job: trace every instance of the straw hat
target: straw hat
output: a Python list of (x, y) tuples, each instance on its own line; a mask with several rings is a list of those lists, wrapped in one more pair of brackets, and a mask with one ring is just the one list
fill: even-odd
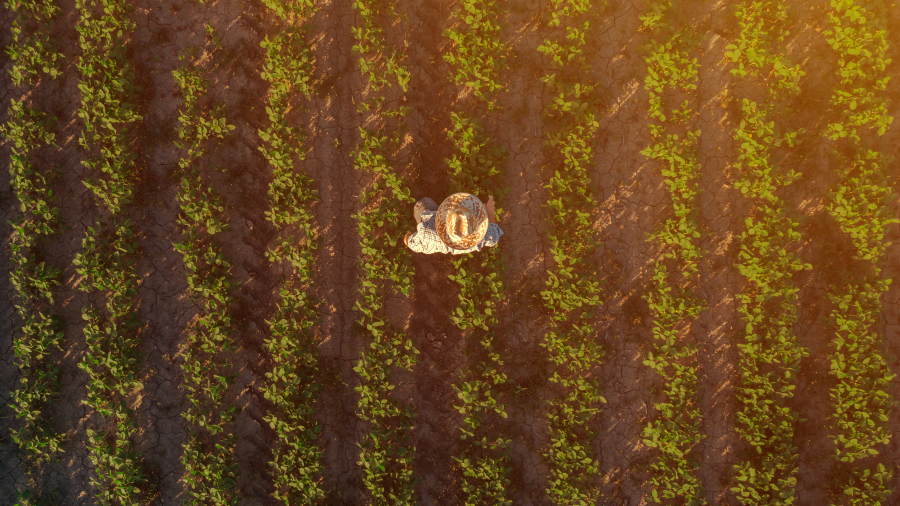
[(486, 233), (489, 223), (485, 206), (476, 196), (466, 193), (456, 193), (446, 198), (440, 205), (437, 211), (436, 222), (436, 229), (442, 241), (450, 248), (462, 250), (474, 247), (482, 240)]

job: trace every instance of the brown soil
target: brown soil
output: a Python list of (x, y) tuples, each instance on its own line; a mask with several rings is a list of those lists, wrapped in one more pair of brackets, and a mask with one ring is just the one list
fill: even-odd
[[(144, 388), (131, 402), (142, 430), (136, 443), (164, 506), (183, 501), (181, 447), (187, 436), (181, 413), (185, 408), (179, 351), (197, 308), (189, 301), (182, 262), (171, 243), (178, 239), (175, 167), (181, 152), (175, 146), (179, 94), (171, 75), (181, 51), (192, 45), (211, 49), (204, 23), (213, 24), (223, 41), (208, 69), (211, 104), (223, 103), (234, 132), (212, 155), (205, 176), (229, 199), (231, 231), (220, 235), (239, 287), (233, 308), (239, 322), (235, 363), (240, 373), (229, 396), (242, 410), (237, 422), (240, 496), (250, 505), (274, 504), (267, 462), (274, 435), (263, 420), (268, 406), (260, 391), (270, 365), (262, 347), (284, 269), (269, 264), (263, 252), (279, 234), (263, 219), (270, 169), (259, 151), (256, 131), (266, 123), (259, 41), (280, 28), (259, 2), (224, 0), (206, 6), (187, 0), (138, 0), (133, 18), (139, 27), (129, 43), (141, 86), (140, 196), (131, 212), (141, 239), (139, 313), (146, 326), (142, 343)], [(595, 149), (594, 190), (600, 204), (596, 228), (605, 245), (597, 255), (606, 285), (606, 300), (597, 317), (598, 330), (609, 350), (604, 363), (596, 367), (607, 403), (592, 425), (601, 466), (601, 505), (643, 505), (649, 452), (639, 435), (653, 413), (659, 379), (641, 362), (651, 345), (651, 322), (643, 295), (657, 250), (645, 239), (670, 206), (659, 172), (639, 152), (650, 143), (641, 46), (648, 38), (639, 32), (641, 2), (611, 4), (592, 36), (592, 72), (606, 99)], [(319, 333), (323, 390), (317, 415), (324, 428), (321, 447), (328, 504), (364, 504), (356, 444), (367, 429), (356, 416), (358, 375), (352, 370), (365, 342), (354, 326), (359, 240), (353, 217), (358, 194), (371, 178), (352, 167), (359, 126), (373, 120), (355, 108), (368, 92), (351, 49), (356, 16), (349, 2), (322, 0), (313, 22), (317, 93), (293, 119), (308, 129), (306, 171), (317, 181), (320, 198), (314, 212), (322, 239), (313, 286), (322, 301)], [(494, 428), (512, 438), (510, 495), (516, 504), (548, 505), (546, 497), (544, 349), (538, 345), (545, 323), (539, 296), (550, 263), (545, 238), (541, 111), (552, 101), (540, 78), (549, 67), (535, 50), (547, 35), (536, 13), (547, 11), (547, 0), (525, 0), (510, 6), (504, 36), (513, 52), (500, 99), (504, 112), (486, 118), (489, 134), (511, 154), (503, 173), (511, 190), (503, 204), (501, 249), (507, 258), (508, 299), (501, 302), (501, 334), (508, 376), (527, 389), (506, 399), (510, 417)], [(700, 64), (701, 220), (705, 229), (699, 286), (710, 307), (691, 326), (690, 337), (700, 343), (702, 433), (706, 438), (695, 453), (702, 462), (699, 473), (710, 504), (736, 504), (728, 491), (731, 469), (743, 450), (734, 430), (738, 318), (735, 295), (743, 289), (743, 279), (734, 267), (739, 236), (752, 203), (733, 188), (735, 151), (731, 138), (737, 109), (726, 97), (760, 92), (734, 81), (723, 58), (726, 46), (738, 31), (731, 9), (718, 1), (687, 5), (682, 15), (709, 34), (696, 55)], [(783, 194), (793, 213), (809, 217), (795, 251), (815, 268), (795, 278), (801, 288), (797, 336), (811, 354), (802, 364), (794, 406), (804, 419), (794, 437), (800, 452), (800, 505), (826, 503), (834, 449), (822, 428), (828, 414), (827, 276), (840, 266), (827, 246), (842, 241), (820, 205), (834, 179), (828, 168), (828, 143), (819, 141), (820, 118), (835, 77), (820, 28), (827, 1), (802, 0), (793, 4), (797, 20), (787, 47), (808, 74), (786, 124), (806, 127), (805, 144), (782, 162), (804, 175)], [(85, 352), (80, 308), (95, 299), (78, 290), (79, 279), (71, 262), (99, 211), (81, 182), (89, 175), (80, 163), (75, 16), (74, 0), (59, 0), (63, 12), (54, 27), (66, 63), (64, 79), (40, 84), (29, 100), (59, 117), (58, 147), (40, 154), (47, 167), (65, 163), (55, 184), (66, 228), (41, 249), (50, 263), (64, 270), (56, 310), (67, 320), (65, 349), (53, 357), (63, 370), (61, 396), (49, 413), (69, 439), (61, 460), (29, 470), (44, 502), (61, 505), (93, 504), (85, 430), (103, 428), (105, 421), (82, 405), (86, 376), (77, 366)], [(421, 354), (412, 374), (398, 374), (399, 390), (417, 409), (415, 432), (417, 496), (422, 504), (457, 504), (461, 501), (456, 463), (460, 422), (453, 386), (469, 363), (466, 338), (448, 319), (457, 295), (449, 257), (416, 255), (413, 297), (390, 297), (391, 320), (404, 326)], [(450, 47), (442, 32), (451, 26), (452, 1), (402, 0), (397, 6), (409, 19), (387, 29), (391, 44), (409, 43), (411, 144), (402, 156), (412, 167), (409, 185), (416, 200), (427, 195), (438, 201), (447, 195), (450, 113), (471, 105), (441, 57)], [(14, 504), (13, 491), (26, 488), (28, 472), (6, 430), (15, 423), (8, 402), (18, 374), (11, 345), (17, 328), (12, 287), (4, 274), (0, 288), (0, 505)], [(900, 293), (896, 281), (884, 296), (883, 336), (894, 372), (900, 374)], [(0, 236), (7, 238), (17, 209), (5, 171), (0, 176)], [(890, 230), (886, 277), (900, 278), (900, 226)], [(877, 142), (885, 152), (900, 146), (900, 120)], [(900, 60), (900, 15), (891, 19), (895, 76)], [(895, 439), (883, 450), (892, 466), (900, 466), (900, 442)], [(892, 79), (889, 91), (895, 118), (900, 107), (900, 79)], [(0, 98), (4, 104), (23, 93), (4, 78)], [(2, 9), (0, 43), (7, 44), (11, 15)], [(900, 409), (890, 414), (893, 431), (900, 430)], [(10, 270), (6, 250), (0, 256), (0, 270)], [(5, 53), (0, 56), (4, 77), (10, 64)], [(893, 162), (890, 173), (900, 177), (900, 162)], [(893, 395), (900, 399), (900, 382), (893, 382)]]

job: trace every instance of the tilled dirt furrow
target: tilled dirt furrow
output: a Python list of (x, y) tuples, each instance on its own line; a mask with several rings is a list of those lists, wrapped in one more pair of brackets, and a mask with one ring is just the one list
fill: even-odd
[(698, 355), (701, 423), (700, 432), (704, 437), (696, 454), (702, 460), (697, 472), (709, 504), (723, 504), (729, 494), (727, 487), (738, 439), (734, 429), (733, 385), (738, 358), (734, 337), (740, 326), (735, 297), (745, 285), (739, 274), (732, 266), (736, 260), (736, 240), (750, 204), (729, 183), (728, 169), (736, 154), (732, 146), (730, 117), (722, 102), (731, 77), (724, 67), (723, 57), (727, 42), (723, 29), (730, 24), (731, 9), (711, 2), (705, 5), (705, 24), (714, 34), (702, 42), (699, 56), (700, 136), (699, 148), (701, 168), (700, 220), (704, 228), (701, 246), (705, 253), (699, 263), (700, 284), (699, 291), (709, 309), (699, 314), (692, 328), (692, 333), (701, 345)]
[[(234, 358), (234, 372), (237, 376), (226, 398), (242, 410), (232, 426), (237, 438), (235, 457), (238, 467), (237, 493), (246, 500), (264, 502), (270, 493), (267, 462), (269, 442), (262, 427), (257, 366), (263, 358), (258, 330), (271, 312), (272, 273), (268, 272), (264, 254), (266, 227), (263, 218), (267, 177), (265, 161), (256, 150), (256, 125), (262, 117), (262, 103), (254, 103), (249, 97), (264, 98), (264, 86), (253, 63), (258, 60), (261, 27), (246, 5), (236, 2), (219, 2), (213, 6), (167, 2), (142, 6), (138, 11), (139, 64), (143, 66), (145, 96), (149, 103), (145, 117), (148, 158), (146, 210), (137, 224), (146, 232), (144, 247), (146, 261), (142, 289), (146, 301), (143, 309), (152, 338), (145, 346), (148, 379), (139, 416), (147, 427), (141, 448), (159, 485), (161, 500), (176, 502), (184, 499), (182, 454), (188, 428), (183, 416), (187, 401), (184, 396), (181, 353), (186, 331), (200, 308), (191, 301), (185, 280), (183, 263), (173, 246), (183, 232), (175, 222), (180, 210), (175, 198), (181, 182), (177, 163), (181, 150), (175, 145), (178, 108), (182, 102), (171, 72), (185, 64), (178, 57), (193, 46), (210, 57), (202, 66), (212, 86), (204, 108), (226, 103), (225, 120), (237, 128), (224, 141), (213, 141), (210, 159), (201, 164), (202, 170), (233, 207), (228, 220), (232, 230), (217, 236), (225, 256), (233, 263), (232, 275), (237, 286), (231, 308), (237, 325), (232, 340), (241, 349)], [(215, 30), (212, 36), (206, 29), (207, 24)]]
[(832, 307), (828, 297), (830, 274), (837, 274), (828, 264), (836, 258), (834, 251), (827, 251), (834, 233), (841, 234), (823, 207), (827, 200), (826, 192), (837, 184), (839, 171), (830, 166), (827, 156), (830, 142), (822, 137), (824, 111), (832, 89), (839, 83), (831, 69), (807, 64), (807, 59), (811, 54), (832, 51), (816, 28), (825, 20), (824, 9), (813, 11), (805, 9), (796, 11), (790, 39), (786, 40), (790, 61), (801, 63), (801, 69), (806, 72), (800, 96), (794, 101), (798, 104), (814, 103), (814, 107), (799, 106), (782, 120), (783, 128), (797, 129), (804, 126), (808, 131), (801, 136), (801, 145), (783, 159), (782, 172), (792, 168), (803, 172), (803, 178), (789, 186), (785, 196), (791, 213), (810, 218), (802, 227), (803, 236), (799, 244), (793, 245), (803, 260), (813, 265), (813, 270), (798, 273), (795, 277), (799, 291), (798, 320), (794, 328), (799, 343), (808, 350), (809, 355), (801, 360), (794, 396), (789, 405), (798, 412), (801, 419), (796, 425), (794, 443), (800, 453), (796, 487), (799, 505), (825, 504), (829, 499), (835, 462), (832, 458), (835, 448), (829, 439), (830, 389), (834, 382), (829, 372), (831, 347), (829, 343), (835, 336), (835, 329), (826, 322)]
[[(234, 0), (216, 2), (208, 7), (204, 20), (216, 30), (213, 35), (206, 31), (206, 47), (212, 56), (210, 106), (223, 105), (228, 124), (235, 127), (211, 153), (209, 170), (211, 183), (227, 199), (229, 230), (217, 235), (225, 255), (232, 263), (231, 274), (236, 287), (230, 309), (234, 316), (235, 330), (232, 340), (239, 347), (233, 358), (234, 383), (229, 390), (229, 396), (240, 411), (235, 418), (233, 428), (236, 439), (234, 459), (238, 467), (236, 490), (239, 497), (248, 504), (268, 504), (273, 490), (269, 461), (274, 434), (263, 418), (266, 414), (262, 392), (265, 370), (266, 352), (262, 345), (268, 318), (273, 314), (281, 272), (266, 259), (267, 244), (275, 235), (275, 230), (265, 219), (268, 203), (267, 194), (272, 172), (260, 149), (259, 130), (267, 120), (265, 100), (268, 84), (259, 76), (264, 54), (260, 44), (267, 32), (279, 29), (262, 6)], [(220, 38), (222, 49), (216, 49), (216, 37)]]
[[(414, 475), (420, 480), (416, 491), (423, 505), (454, 504), (459, 501), (457, 465), (452, 457), (458, 453), (459, 428), (462, 416), (454, 409), (458, 397), (452, 386), (458, 377), (458, 373), (466, 364), (462, 334), (450, 321), (447, 314), (448, 303), (456, 298), (458, 288), (446, 277), (452, 273), (451, 260), (444, 255), (414, 254), (415, 270), (412, 317), (407, 331), (419, 350), (418, 362), (414, 369), (417, 397), (415, 435), (416, 459), (414, 463)], [(414, 110), (408, 118), (416, 154), (413, 160), (415, 180), (409, 182), (414, 198), (430, 197), (438, 203), (449, 194), (446, 159), (451, 156), (451, 147), (445, 131), (450, 125), (450, 111), (456, 101), (455, 90), (447, 80), (450, 70), (441, 57), (447, 48), (447, 41), (440, 35), (448, 25), (451, 7), (447, 2), (413, 0), (406, 4), (411, 30), (408, 66), (412, 75), (408, 96), (408, 105)], [(410, 231), (415, 229), (411, 211), (407, 217)]]
[(354, 108), (364, 84), (351, 49), (353, 38), (351, 29), (356, 19), (350, 3), (333, 1), (320, 4), (312, 23), (318, 28), (312, 38), (317, 64), (316, 78), (321, 80), (321, 91), (310, 106), (315, 113), (311, 120), (309, 144), (312, 150), (306, 166), (318, 183), (320, 201), (315, 211), (322, 243), (318, 255), (314, 283), (323, 302), (320, 347), (323, 388), (318, 418), (323, 427), (323, 487), (330, 501), (343, 504), (361, 504), (363, 494), (358, 463), (359, 449), (355, 444), (360, 441), (362, 428), (355, 414), (358, 396), (353, 389), (360, 383), (353, 367), (361, 351), (361, 341), (354, 329), (356, 314), (352, 309), (356, 298), (357, 263), (360, 255), (358, 227), (352, 217), (362, 184), (360, 175), (353, 170), (352, 151), (359, 139), (359, 115)]
[[(884, 347), (892, 372), (898, 376), (892, 382), (890, 392), (894, 400), (900, 399), (900, 225), (895, 224), (884, 238), (891, 243), (886, 252), (884, 276), (893, 280), (890, 289), (882, 295), (883, 308), (881, 333), (884, 339)], [(900, 494), (900, 450), (900, 409), (894, 407), (890, 414), (890, 425), (891, 441), (883, 451), (887, 460), (896, 470), (888, 487), (896, 494)], [(888, 108), (891, 115), (895, 119), (890, 129), (880, 139), (880, 150), (890, 152), (892, 148), (895, 156), (899, 154), (896, 147), (900, 144), (900, 103), (894, 101)], [(900, 155), (888, 167), (888, 172), (894, 181), (893, 190), (900, 193)], [(891, 53), (894, 61), (900, 61), (900, 30), (894, 30), (891, 34)], [(900, 79), (894, 76), (888, 86), (889, 96), (900, 96)], [(892, 208), (894, 217), (900, 219), (900, 203), (895, 199)]]
[(652, 370), (643, 366), (642, 361), (652, 342), (648, 304), (642, 299), (644, 278), (651, 270), (650, 262), (656, 253), (654, 247), (646, 241), (646, 236), (666, 214), (670, 203), (666, 198), (661, 177), (639, 152), (652, 142), (649, 133), (643, 125), (649, 101), (643, 85), (646, 66), (637, 48), (647, 40), (638, 33), (640, 7), (630, 2), (610, 2), (604, 15), (599, 37), (601, 52), (592, 65), (598, 86), (605, 89), (604, 111), (600, 113), (600, 141), (595, 154), (597, 197), (601, 204), (598, 229), (606, 245), (598, 251), (605, 282), (599, 330), (607, 350), (600, 372), (604, 386), (603, 395), (606, 400), (597, 424), (598, 434), (595, 444), (601, 461), (601, 497), (610, 505), (629, 504), (646, 492), (645, 477), (637, 465), (645, 461), (640, 435), (653, 410), (650, 390), (656, 379)]
[[(10, 434), (10, 430), (18, 425), (14, 412), (10, 405), (13, 390), (18, 380), (20, 373), (15, 361), (13, 342), (22, 323), (15, 313), (16, 291), (9, 278), (12, 267), (8, 252), (4, 249), (0, 256), (0, 271), (3, 275), (0, 287), (0, 382), (4, 387), (0, 392), (0, 492), (0, 504), (5, 506), (15, 504), (17, 491), (23, 491), (28, 486), (25, 464), (20, 458), (18, 449)], [(6, 243), (12, 232), (8, 222), (18, 214), (15, 204), (15, 199), (10, 189), (8, 172), (4, 171), (0, 176), (0, 207), (0, 235)], [(6, 121), (6, 114), (0, 114), (0, 121)], [(3, 156), (8, 156), (8, 150), (4, 149)]]
[(77, 504), (79, 495), (92, 492), (88, 481), (93, 472), (86, 450), (86, 428), (98, 428), (89, 424), (97, 418), (82, 401), (86, 399), (87, 374), (77, 365), (85, 358), (86, 346), (83, 331), (82, 308), (89, 303), (89, 296), (79, 289), (82, 279), (71, 262), (82, 249), (82, 240), (88, 227), (95, 223), (98, 212), (92, 196), (82, 183), (91, 172), (81, 164), (83, 152), (77, 140), (83, 126), (77, 115), (80, 96), (77, 86), (78, 73), (74, 63), (78, 49), (73, 26), (77, 17), (74, 5), (64, 6), (60, 18), (73, 21), (60, 47), (69, 64), (65, 67), (64, 79), (49, 86), (41, 100), (42, 105), (58, 117), (57, 150), (45, 162), (53, 166), (61, 166), (60, 177), (54, 184), (58, 201), (62, 226), (61, 233), (45, 246), (49, 263), (62, 270), (60, 289), (54, 309), (66, 322), (65, 337), (62, 353), (58, 355), (58, 363), (61, 369), (60, 384), (60, 395), (51, 412), (59, 431), (66, 433), (68, 440), (64, 447), (66, 451), (58, 463), (45, 464), (38, 469), (37, 488), (47, 499), (59, 500), (59, 504)]
[[(883, 307), (881, 331), (884, 338), (884, 349), (887, 353), (892, 372), (897, 375), (892, 384), (889, 392), (895, 400), (900, 398), (900, 359), (900, 295), (900, 250), (900, 225), (894, 225), (894, 230), (885, 237), (893, 244), (887, 248), (884, 276), (894, 280), (890, 288), (882, 297)], [(900, 485), (900, 474), (896, 470), (900, 468), (900, 416), (900, 410), (895, 406), (890, 415), (890, 431), (892, 436), (890, 443), (880, 450), (884, 453), (885, 459), (896, 471), (889, 485), (890, 489), (896, 491)], [(893, 208), (895, 216), (900, 216), (900, 206), (895, 204)], [(894, 174), (900, 173), (900, 164), (894, 163)]]
[(142, 281), (138, 292), (142, 300), (140, 311), (145, 330), (143, 371), (145, 375), (142, 399), (136, 413), (142, 431), (139, 443), (139, 449), (163, 504), (174, 504), (184, 500), (183, 465), (181, 461), (183, 446), (188, 440), (188, 425), (183, 417), (188, 402), (184, 394), (181, 351), (190, 324), (199, 312), (199, 307), (191, 301), (181, 256), (175, 250), (173, 243), (180, 239), (181, 232), (176, 222), (179, 212), (176, 197), (180, 183), (178, 159), (182, 151), (175, 145), (179, 96), (172, 74), (180, 65), (179, 52), (192, 45), (203, 47), (206, 38), (182, 20), (189, 19), (199, 21), (205, 19), (205, 8), (189, 3), (180, 11), (173, 2), (140, 2), (133, 17), (138, 27), (135, 36), (135, 66), (139, 73), (144, 107), (145, 159), (141, 161), (144, 173), (143, 209), (136, 223), (140, 233), (143, 254), (138, 268)]
[(507, 396), (506, 405), (508, 419), (498, 427), (510, 440), (510, 499), (516, 504), (547, 505), (548, 467), (543, 455), (547, 450), (546, 405), (543, 401), (547, 384), (541, 376), (541, 366), (545, 365), (546, 350), (540, 346), (547, 320), (540, 306), (539, 291), (546, 289), (545, 274), (552, 261), (546, 238), (547, 227), (542, 206), (546, 204), (547, 193), (543, 186), (545, 158), (541, 143), (546, 130), (542, 116), (552, 98), (541, 80), (550, 64), (543, 64), (538, 48), (549, 34), (543, 29), (548, 11), (542, 8), (539, 16), (535, 15), (541, 4), (534, 1), (519, 5), (511, 5), (502, 37), (511, 49), (509, 72), (504, 76), (508, 89), (498, 97), (503, 110), (492, 137), (509, 152), (509, 159), (501, 171), (510, 190), (503, 202), (499, 224), (505, 233), (499, 245), (507, 260), (506, 278), (507, 300), (500, 301), (502, 348), (505, 372), (515, 384), (525, 388), (522, 393)]

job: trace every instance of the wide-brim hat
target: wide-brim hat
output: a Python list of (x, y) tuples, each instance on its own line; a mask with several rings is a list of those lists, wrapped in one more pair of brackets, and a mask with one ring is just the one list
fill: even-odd
[(440, 205), (437, 211), (436, 222), (436, 229), (441, 240), (449, 247), (455, 249), (469, 249), (477, 245), (485, 236), (489, 223), (486, 207), (476, 196), (466, 193), (456, 193), (446, 198)]

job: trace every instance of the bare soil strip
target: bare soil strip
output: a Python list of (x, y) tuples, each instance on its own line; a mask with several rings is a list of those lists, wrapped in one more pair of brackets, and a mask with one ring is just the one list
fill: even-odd
[(329, 493), (327, 500), (337, 504), (355, 504), (362, 501), (363, 494), (358, 465), (359, 450), (356, 444), (360, 439), (362, 429), (355, 414), (358, 396), (352, 389), (360, 383), (357, 374), (352, 370), (361, 350), (359, 338), (354, 329), (356, 315), (352, 310), (356, 295), (357, 262), (360, 254), (358, 230), (352, 217), (363, 182), (353, 168), (352, 151), (359, 138), (360, 117), (355, 108), (363, 80), (351, 50), (353, 38), (351, 28), (355, 21), (355, 15), (349, 2), (332, 1), (320, 4), (312, 23), (318, 28), (312, 38), (318, 69), (316, 78), (321, 80), (320, 94), (310, 105), (310, 111), (318, 111), (310, 120), (308, 145), (313, 148), (305, 166), (318, 183), (320, 201), (315, 212), (323, 243), (319, 250), (314, 283), (322, 300), (321, 365), (323, 386), (319, 416), (323, 427), (323, 462), (325, 469), (323, 488)]
[(700, 65), (700, 160), (702, 168), (701, 187), (704, 191), (700, 196), (701, 220), (707, 233), (701, 246), (707, 252), (700, 261), (700, 291), (706, 300), (708, 309), (700, 314), (691, 330), (702, 345), (699, 353), (702, 421), (701, 432), (706, 437), (701, 445), (701, 465), (697, 472), (710, 504), (720, 504), (728, 499), (727, 486), (735, 456), (732, 452), (738, 440), (733, 426), (735, 413), (733, 385), (738, 357), (733, 338), (740, 327), (734, 295), (743, 289), (743, 281), (735, 269), (737, 237), (750, 204), (730, 186), (727, 163), (736, 156), (731, 144), (731, 122), (722, 101), (732, 77), (725, 71), (724, 52), (729, 40), (726, 30), (734, 14), (730, 8), (711, 2), (702, 7), (700, 31), (712, 32), (702, 44), (698, 61)]
[[(462, 416), (453, 408), (458, 399), (452, 386), (468, 359), (463, 355), (464, 343), (460, 331), (449, 321), (447, 309), (457, 295), (457, 286), (447, 278), (452, 272), (452, 264), (446, 255), (413, 254), (415, 270), (412, 319), (407, 330), (419, 351), (418, 362), (414, 369), (417, 414), (415, 430), (416, 459), (414, 463), (414, 475), (418, 478), (417, 493), (423, 505), (452, 504), (459, 502), (457, 466), (452, 457), (458, 453), (459, 428)], [(448, 195), (449, 183), (445, 159), (451, 157), (451, 147), (445, 131), (450, 125), (450, 113), (457, 99), (454, 88), (447, 82), (451, 71), (441, 57), (449, 46), (442, 34), (447, 27), (452, 5), (432, 0), (412, 0), (401, 7), (409, 14), (410, 40), (408, 68), (412, 76), (407, 94), (408, 104), (414, 110), (408, 119), (415, 148), (414, 169), (415, 177), (410, 186), (414, 199), (429, 197), (439, 203)], [(409, 231), (416, 229), (411, 210), (406, 218)]]
[[(178, 101), (178, 93), (171, 72), (179, 67), (178, 52), (190, 45), (202, 46), (205, 41), (186, 26), (177, 27), (177, 15), (171, 3), (148, 3), (140, 4), (133, 17), (138, 27), (135, 34), (135, 67), (140, 73), (144, 101), (145, 158), (142, 162), (145, 180), (142, 200), (146, 207), (136, 224), (142, 232), (142, 256), (138, 268), (142, 280), (139, 291), (142, 302), (139, 314), (147, 325), (143, 347), (145, 376), (143, 398), (135, 416), (143, 429), (139, 446), (152, 481), (157, 482), (160, 500), (176, 502), (184, 499), (181, 478), (185, 470), (181, 464), (182, 446), (187, 440), (186, 425), (181, 413), (187, 408), (181, 373), (182, 361), (178, 357), (189, 323), (197, 315), (198, 307), (189, 301), (183, 263), (172, 244), (179, 236), (176, 220), (179, 210), (175, 197), (178, 191), (177, 164), (180, 151), (175, 145)], [(193, 19), (202, 19), (204, 12), (189, 4), (181, 16), (191, 15)]]
[[(14, 333), (21, 324), (15, 317), (14, 300), (15, 290), (8, 277), (11, 267), (9, 255), (4, 247), (0, 255), (0, 272), (3, 276), (0, 288), (0, 346), (0, 384), (10, 387), (0, 390), (0, 492), (0, 499), (4, 504), (13, 502), (15, 498), (14, 492), (26, 487), (24, 470), (18, 455), (17, 447), (10, 435), (9, 429), (15, 426), (15, 415), (9, 404), (11, 396), (11, 390), (18, 380), (19, 374), (13, 347)], [(6, 245), (12, 231), (7, 222), (14, 218), (16, 212), (14, 196), (10, 186), (10, 175), (4, 170), (0, 176), (0, 235)], [(5, 47), (10, 41), (10, 30), (13, 19), (5, 4), (0, 11), (0, 43)], [(0, 114), (0, 123), (8, 120), (6, 105), (16, 96), (9, 80), (4, 77), (0, 102), (5, 106)], [(0, 71), (6, 77), (12, 64), (4, 51), (0, 56)], [(9, 147), (3, 146), (2, 156), (7, 160), (9, 156)]]
[[(515, 384), (528, 389), (519, 394), (511, 394), (505, 404), (509, 417), (501, 429), (513, 440), (509, 448), (512, 483), (509, 498), (516, 504), (545, 504), (549, 470), (543, 456), (547, 443), (544, 392), (548, 384), (542, 376), (547, 351), (539, 345), (547, 315), (536, 312), (542, 305), (538, 293), (543, 290), (549, 253), (544, 235), (547, 228), (543, 208), (547, 195), (542, 185), (545, 161), (542, 146), (544, 128), (542, 114), (550, 99), (541, 78), (550, 65), (542, 63), (538, 48), (549, 35), (542, 29), (548, 7), (533, 0), (522, 4), (511, 4), (503, 37), (511, 49), (509, 71), (504, 77), (508, 91), (498, 96), (503, 111), (492, 137), (511, 154), (502, 172), (510, 191), (505, 198), (499, 223), (505, 234), (499, 245), (507, 259), (507, 271), (504, 281), (507, 287), (507, 298), (502, 304), (500, 331), (504, 339), (505, 372)], [(528, 299), (528, 305), (514, 303)]]
[(650, 395), (655, 373), (642, 365), (643, 356), (650, 348), (652, 335), (649, 308), (642, 298), (644, 279), (651, 271), (651, 245), (646, 242), (646, 236), (664, 216), (667, 204), (661, 176), (654, 171), (640, 153), (652, 140), (642, 122), (647, 113), (648, 98), (643, 85), (646, 67), (637, 49), (648, 40), (636, 31), (641, 23), (639, 6), (630, 2), (609, 2), (601, 28), (599, 56), (593, 65), (598, 85), (606, 89), (605, 111), (600, 116), (600, 140), (595, 157), (598, 199), (602, 202), (598, 227), (606, 246), (600, 250), (605, 282), (599, 332), (608, 350), (601, 372), (605, 387), (603, 394), (608, 403), (602, 407), (597, 442), (601, 463), (601, 494), (607, 504), (620, 505), (645, 493), (645, 478), (638, 465), (642, 462), (642, 446), (639, 437), (649, 418), (654, 400)]
[[(893, 279), (890, 289), (882, 295), (883, 309), (881, 332), (884, 340), (884, 348), (887, 353), (887, 359), (893, 373), (898, 374), (889, 391), (895, 400), (900, 400), (900, 341), (900, 225), (895, 224), (885, 236), (885, 240), (891, 243), (886, 250), (884, 276)], [(893, 102), (887, 107), (891, 116), (895, 119), (891, 127), (879, 140), (879, 150), (893, 154), (896, 158), (893, 163), (887, 166), (888, 173), (894, 182), (893, 188), (895, 193), (900, 193), (900, 152), (897, 148), (900, 143), (900, 80), (895, 74), (888, 85), (887, 94)], [(889, 417), (892, 437), (890, 444), (882, 450), (891, 466), (894, 466), (895, 474), (888, 486), (893, 492), (890, 500), (896, 500), (900, 493), (900, 467), (900, 409), (895, 406)], [(900, 12), (894, 11), (890, 28), (891, 45), (889, 52), (895, 66), (900, 62)], [(895, 199), (891, 208), (894, 217), (900, 218), (900, 200)]]
[[(900, 285), (896, 281), (883, 296), (883, 312), (882, 329), (886, 348), (893, 373), (900, 374), (900, 321)], [(895, 280), (900, 279), (900, 226), (895, 225), (893, 233), (885, 236), (893, 244), (887, 249), (885, 275)], [(900, 466), (900, 443), (897, 436), (900, 432), (900, 410), (896, 406), (890, 416), (890, 424), (892, 436), (891, 443), (882, 450), (891, 466)], [(894, 399), (900, 399), (900, 382), (894, 381), (890, 392)], [(890, 489), (896, 491), (900, 485), (900, 473), (895, 473), (893, 480), (888, 484)], [(893, 208), (895, 216), (900, 216), (900, 205), (895, 204)], [(894, 167), (894, 174), (900, 173), (900, 166), (895, 162)], [(899, 135), (894, 135), (896, 139)]]
[[(15, 414), (10, 405), (12, 390), (3, 389), (0, 393), (0, 492), (0, 502), (11, 505), (15, 500), (15, 492), (24, 490), (27, 485), (24, 463), (19, 459), (17, 446), (10, 435), (10, 429), (17, 426)], [(0, 384), (13, 386), (17, 383), (20, 373), (15, 361), (13, 342), (21, 325), (14, 308), (16, 291), (9, 279), (9, 273), (12, 269), (8, 252), (4, 249), (0, 256), (0, 272), (4, 274), (0, 292), (0, 348)], [(10, 189), (8, 172), (4, 171), (0, 176), (0, 207), (0, 235), (7, 243), (12, 231), (8, 224), (18, 213), (15, 203), (15, 198)], [(6, 121), (6, 114), (1, 114), (0, 121)], [(5, 72), (8, 66), (1, 68)], [(8, 29), (8, 23), (3, 27)]]
[[(795, 430), (794, 443), (799, 449), (800, 458), (797, 488), (800, 504), (824, 503), (828, 501), (828, 476), (833, 463), (831, 459), (834, 449), (824, 429), (831, 411), (828, 393), (833, 383), (829, 376), (828, 343), (834, 334), (833, 329), (826, 325), (830, 304), (827, 298), (828, 282), (819, 272), (830, 261), (824, 238), (839, 232), (821, 208), (827, 187), (837, 182), (822, 149), (821, 131), (822, 125), (807, 107), (802, 107), (791, 117), (790, 128), (807, 127), (808, 131), (799, 152), (807, 151), (809, 158), (801, 169), (805, 178), (792, 185), (786, 197), (790, 210), (796, 214), (811, 216), (804, 229), (803, 243), (799, 245), (801, 258), (813, 264), (813, 270), (799, 275), (796, 283), (800, 289), (798, 319), (794, 329), (800, 344), (809, 350), (810, 355), (802, 360), (797, 380), (797, 392), (804, 392), (792, 398), (791, 407), (799, 412), (801, 419)], [(790, 56), (801, 63), (801, 69), (807, 73), (802, 94), (797, 98), (798, 103), (810, 103), (810, 99), (827, 99), (835, 82), (833, 69), (809, 64), (809, 56), (816, 51), (830, 51), (821, 34), (815, 33), (812, 28), (825, 22), (825, 5), (807, 1), (807, 6), (816, 10), (795, 9), (791, 12), (796, 18), (796, 24), (791, 28), (792, 36), (787, 40)], [(796, 163), (788, 159), (786, 166), (795, 167)], [(813, 103), (824, 108), (826, 101)]]

